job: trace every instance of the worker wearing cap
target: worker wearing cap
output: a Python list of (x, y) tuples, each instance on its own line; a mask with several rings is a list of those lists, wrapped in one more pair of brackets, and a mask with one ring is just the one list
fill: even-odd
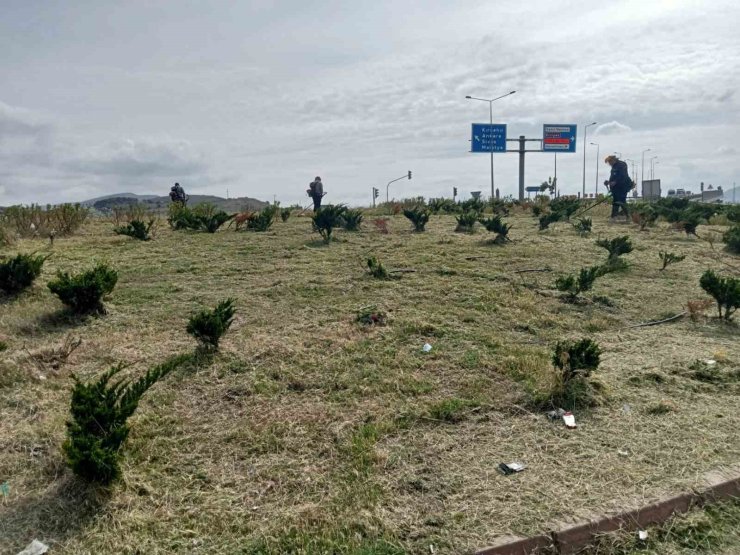
[(619, 160), (615, 155), (610, 155), (605, 158), (605, 162), (611, 166), (611, 172), (609, 180), (605, 182), (612, 195), (612, 206), (611, 219), (615, 220), (621, 210), (624, 215), (626, 220), (629, 221), (629, 213), (627, 207), (627, 194), (633, 187), (633, 183), (629, 175), (628, 165), (623, 161)]

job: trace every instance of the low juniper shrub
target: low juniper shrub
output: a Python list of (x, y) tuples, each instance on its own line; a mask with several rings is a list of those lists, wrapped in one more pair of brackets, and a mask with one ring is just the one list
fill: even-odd
[(574, 229), (581, 235), (586, 235), (591, 232), (592, 228), (592, 219), (589, 217), (584, 217), (577, 220), (573, 225)]
[(686, 234), (687, 236), (692, 235), (698, 237), (697, 233), (696, 233), (699, 223), (697, 219), (690, 218), (680, 222), (681, 228)]
[(6, 295), (14, 295), (19, 293), (32, 285), (35, 279), (40, 275), (42, 267), (48, 256), (29, 254), (19, 254), (12, 258), (0, 260), (0, 288)]
[(363, 213), (361, 209), (347, 209), (344, 213), (342, 217), (342, 227), (347, 231), (359, 231), (363, 218)]
[(493, 241), (496, 244), (502, 244), (511, 240), (507, 237), (509, 232), (512, 227), (511, 225), (502, 221), (501, 216), (495, 214), (493, 217), (485, 219), (483, 218), (479, 219), (480, 224), (488, 231), (496, 234), (496, 235)]
[(169, 212), (168, 221), (173, 230), (182, 230), (205, 231), (210, 233), (214, 233), (224, 224), (235, 217), (235, 214), (230, 215), (223, 211), (216, 208), (216, 206), (210, 203), (203, 203), (198, 205), (192, 209), (181, 203), (176, 202), (169, 205)]
[(458, 212), (460, 209), (460, 205), (449, 198), (438, 198), (434, 199), (429, 199), (428, 204), (429, 211), (433, 214), (452, 214)]
[(428, 210), (419, 206), (417, 206), (410, 209), (404, 209), (403, 212), (404, 216), (412, 223), (416, 232), (425, 232), (425, 226), (428, 222), (430, 218), (430, 214)]
[(685, 255), (678, 255), (674, 253), (668, 252), (659, 252), (659, 256), (662, 262), (662, 266), (661, 271), (665, 270), (669, 265), (681, 262), (685, 259)]
[(567, 341), (556, 343), (552, 359), (553, 364), (557, 371), (557, 382), (551, 397), (551, 403), (556, 406), (568, 409), (593, 406), (596, 402), (594, 385), (588, 379), (599, 366), (601, 351), (599, 345), (587, 338), (576, 341)]
[(723, 241), (726, 245), (727, 250), (731, 252), (736, 254), (740, 254), (740, 224), (737, 224), (728, 229), (723, 235)]
[(561, 215), (561, 219), (567, 220), (581, 207), (581, 200), (575, 197), (562, 196), (554, 199), (550, 202), (550, 210)]
[(205, 216), (200, 219), (200, 226), (203, 231), (210, 233), (214, 233), (224, 224), (234, 218), (236, 214), (232, 214), (230, 215), (223, 211), (219, 211), (209, 216)]
[(560, 291), (567, 293), (570, 300), (574, 300), (579, 294), (592, 288), (595, 281), (603, 272), (602, 267), (598, 266), (587, 268), (582, 268), (577, 276), (571, 275), (563, 276), (556, 279), (555, 284), (555, 288)]
[(344, 213), (348, 210), (346, 206), (341, 204), (337, 205), (327, 205), (320, 208), (312, 215), (312, 224), (314, 231), (318, 232), (327, 244), (331, 241), (333, 230), (342, 226)]
[(201, 347), (207, 350), (214, 351), (218, 349), (220, 339), (226, 332), (232, 324), (235, 311), (234, 303), (233, 299), (227, 299), (218, 303), (213, 310), (203, 310), (191, 316), (187, 325), (186, 331), (201, 343)]
[(382, 263), (374, 256), (370, 256), (367, 260), (367, 266), (368, 272), (372, 277), (376, 279), (385, 280), (390, 279), (390, 275)]
[(477, 220), (478, 217), (483, 214), (486, 206), (486, 203), (479, 198), (471, 198), (467, 200), (460, 203), (460, 211), (463, 213), (467, 213), (471, 212), (475, 214)]
[(151, 219), (148, 223), (144, 223), (143, 221), (134, 219), (125, 225), (114, 228), (114, 233), (131, 237), (143, 241), (148, 241), (152, 239), (150, 232), (155, 223), (155, 219)]
[(75, 314), (104, 313), (105, 311), (102, 301), (105, 296), (111, 293), (117, 282), (118, 277), (117, 272), (105, 264), (98, 264), (93, 269), (74, 275), (59, 271), (56, 278), (48, 283), (49, 290), (54, 294)]
[(733, 313), (740, 307), (740, 279), (729, 277), (721, 277), (711, 270), (707, 270), (700, 278), (700, 286), (715, 299), (718, 309), (719, 317), (729, 321), (732, 317)]
[(541, 214), (539, 217), (539, 228), (541, 231), (549, 228), (550, 224), (554, 223), (562, 219), (562, 215), (557, 212), (550, 212), (545, 214)]
[(463, 213), (455, 217), (457, 222), (457, 225), (454, 231), (459, 232), (472, 233), (480, 215), (482, 212), (471, 211), (463, 212)]
[(638, 224), (640, 226), (640, 230), (643, 231), (648, 227), (654, 225), (659, 216), (658, 211), (649, 203), (639, 203), (631, 206), (632, 219), (634, 223)]
[(609, 240), (607, 239), (601, 239), (596, 241), (596, 245), (608, 250), (608, 260), (613, 261), (622, 255), (632, 252), (633, 248), (632, 244), (628, 236), (621, 236)]
[(366, 326), (382, 326), (386, 324), (387, 316), (385, 312), (379, 309), (374, 305), (361, 308), (356, 317), (356, 321), (360, 324)]
[(275, 219), (275, 212), (268, 207), (260, 211), (249, 214), (246, 221), (246, 229), (250, 231), (261, 232), (267, 232), (273, 224)]
[(67, 423), (67, 437), (62, 447), (68, 464), (76, 475), (88, 481), (106, 485), (120, 477), (121, 473), (120, 463), (123, 455), (122, 448), (130, 430), (127, 420), (136, 410), (143, 394), (158, 381), (189, 359), (191, 355), (181, 355), (149, 370), (144, 376), (134, 381), (124, 378), (114, 379), (124, 367), (120, 365), (113, 367), (91, 383), (83, 383), (75, 375), (70, 408), (71, 418)]

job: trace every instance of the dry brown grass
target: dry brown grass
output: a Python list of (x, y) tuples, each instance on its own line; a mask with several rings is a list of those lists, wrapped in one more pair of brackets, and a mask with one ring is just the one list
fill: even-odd
[[(608, 225), (602, 212), (594, 216), (594, 233), (583, 239), (565, 222), (540, 233), (532, 216), (514, 215), (511, 245), (491, 246), (485, 234), (457, 234), (453, 216), (433, 216), (425, 233), (413, 233), (402, 215), (389, 218), (387, 235), (368, 225), (362, 233), (342, 233), (327, 247), (312, 232), (308, 217), (294, 217), (264, 233), (192, 234), (162, 229), (155, 242), (143, 243), (113, 235), (110, 223), (90, 222), (79, 236), (58, 240), (35, 288), (0, 309), (0, 339), (10, 344), (0, 361), (0, 482), (8, 481), (11, 494), (0, 501), (0, 553), (15, 553), (35, 537), (54, 546), (54, 553), (410, 553), (460, 553), (484, 546), (500, 535), (533, 533), (558, 520), (631, 505), (695, 485), (702, 472), (739, 459), (740, 421), (737, 405), (740, 345), (738, 328), (709, 318), (630, 330), (627, 326), (675, 314), (703, 295), (697, 281), (706, 268), (724, 271), (738, 260), (663, 226), (641, 232), (632, 225)], [(69, 370), (88, 379), (117, 361), (131, 362), (134, 373), (194, 346), (183, 330), (190, 312), (226, 297), (236, 298), (238, 315), (211, 367), (172, 375), (149, 391), (138, 410), (125, 450), (124, 479), (107, 494), (84, 487), (72, 479), (60, 455), (69, 403)], [(556, 340), (592, 336), (605, 350), (596, 378), (604, 385), (607, 401), (589, 413), (576, 413), (578, 429), (569, 431), (528, 407), (553, 381), (549, 355)], [(94, 260), (109, 261), (119, 272), (119, 284), (106, 304), (109, 315), (76, 324), (48, 316), (61, 308), (44, 286), (56, 269), (79, 270)], [(567, 305), (549, 292), (556, 276), (606, 258), (594, 240), (628, 233), (635, 244), (628, 269), (599, 278), (589, 296), (610, 300)], [(64, 371), (38, 380), (25, 350), (38, 353), (61, 344), (71, 332), (83, 340)], [(415, 268), (397, 281), (369, 279), (361, 265), (373, 254), (391, 268)], [(388, 325), (369, 329), (353, 322), (358, 310), (374, 302), (388, 314)], [(709, 357), (718, 360), (723, 382), (700, 381), (690, 366)], [(668, 272), (659, 272), (659, 250), (677, 249), (688, 258)], [(517, 460), (529, 465), (523, 473), (505, 477), (496, 472), (497, 463)], [(22, 251), (44, 250), (46, 242), (27, 240), (17, 245)], [(656, 416), (648, 411), (661, 402), (674, 409)], [(553, 272), (514, 273), (518, 269), (546, 267)], [(430, 354), (420, 352), (425, 341), (434, 345)]]

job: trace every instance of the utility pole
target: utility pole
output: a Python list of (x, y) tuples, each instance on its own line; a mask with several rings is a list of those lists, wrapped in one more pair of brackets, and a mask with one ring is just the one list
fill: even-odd
[(645, 153), (651, 151), (651, 147), (642, 151), (641, 170), (641, 185), (643, 181), (644, 183), (644, 157)]
[(525, 180), (525, 140), (526, 142), (525, 136), (521, 135), (519, 138), (519, 201), (524, 200)]
[(587, 136), (587, 131), (588, 127), (598, 124), (595, 121), (591, 123), (584, 126), (584, 131), (583, 148), (584, 152), (583, 159), (582, 184), (582, 190), (584, 199), (586, 194), (585, 181), (586, 164)]
[[(489, 103), (489, 119), (492, 130), (493, 125), (492, 110), (492, 106), (493, 102), (500, 99), (511, 95), (516, 93), (516, 89), (504, 95), (491, 99), (486, 99), (473, 97), (468, 95), (464, 98), (468, 99), (484, 101)], [(494, 169), (494, 152), (492, 147), (490, 159), (491, 173), (491, 198), (494, 198), (495, 194)]]
[(554, 155), (554, 174), (553, 183), (554, 183), (552, 195), (553, 195), (553, 199), (557, 197), (557, 151)]
[(592, 141), (591, 145), (596, 146), (597, 146), (596, 164), (596, 168), (595, 189), (594, 197), (595, 199), (598, 193), (599, 170), (600, 144), (598, 143), (593, 143)]

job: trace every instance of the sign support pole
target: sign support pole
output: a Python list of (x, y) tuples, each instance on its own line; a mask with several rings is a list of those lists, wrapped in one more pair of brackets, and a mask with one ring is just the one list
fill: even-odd
[(522, 201), (524, 200), (525, 162), (525, 136), (521, 135), (519, 138), (519, 200)]
[[(494, 198), (495, 191), (494, 178), (494, 153), (492, 148), (490, 155), (491, 159), (490, 161), (491, 163), (491, 198)], [(490, 124), (493, 128), (492, 107), (492, 102), (489, 102), (489, 108)]]
[(526, 142), (529, 141), (541, 142), (543, 139), (527, 139), (523, 134), (517, 139), (507, 139), (507, 142), (517, 142), (519, 147), (518, 149), (507, 149), (507, 152), (515, 152), (519, 153), (519, 200), (524, 201), (525, 185), (524, 187), (525, 179), (525, 152), (542, 152), (542, 149), (532, 150), (526, 150)]

